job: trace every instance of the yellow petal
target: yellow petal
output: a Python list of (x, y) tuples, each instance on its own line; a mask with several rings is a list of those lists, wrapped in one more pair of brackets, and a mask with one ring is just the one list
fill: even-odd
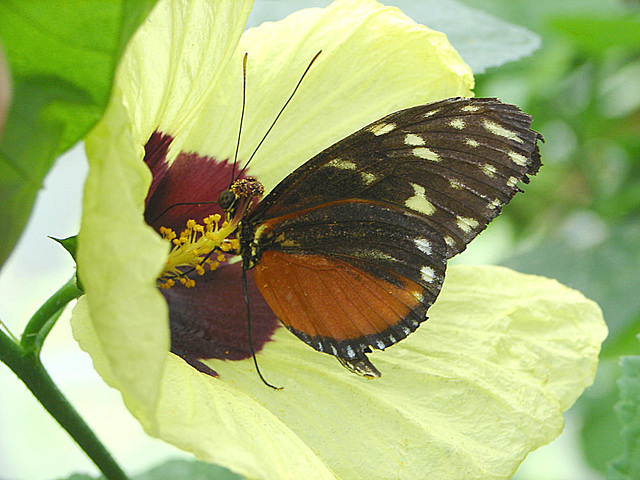
[(564, 427), (562, 414), (594, 379), (600, 345), (607, 332), (600, 309), (593, 301), (553, 280), (520, 274), (501, 267), (450, 267), (441, 295), (430, 311), (430, 319), (407, 339), (384, 351), (369, 355), (383, 375), (381, 379), (367, 380), (343, 370), (332, 357), (314, 351), (282, 329), (258, 356), (262, 372), (270, 382), (285, 388), (277, 393), (261, 384), (250, 362), (207, 362), (221, 374), (221, 380), (252, 394), (290, 427), (342, 478), (404, 478), (491, 479), (510, 478), (527, 454), (557, 437)]
[(243, 162), (247, 160), (283, 106), (307, 66), (317, 52), (322, 51), (297, 92), (261, 148), (250, 169), (269, 190), (291, 171), (320, 151), (372, 121), (399, 109), (453, 96), (472, 96), (473, 79), (471, 71), (448, 42), (445, 35), (418, 24), (393, 7), (385, 7), (372, 0), (336, 1), (325, 9), (301, 10), (279, 22), (265, 24), (245, 33), (232, 60), (228, 65), (197, 124), (193, 126), (182, 148), (221, 159), (233, 158), (238, 133), (241, 105), (242, 56), (248, 51), (246, 115), (243, 126), (239, 159)]
[[(103, 119), (85, 140), (90, 169), (85, 186), (82, 221), (78, 241), (78, 262), (79, 274), (86, 292), (84, 300), (87, 315), (78, 318), (74, 314), (74, 328), (79, 326), (76, 322), (89, 322), (99, 335), (99, 346), (105, 357), (102, 361), (109, 372), (110, 384), (121, 390), (129, 408), (134, 409), (153, 407), (157, 401), (163, 364), (169, 345), (168, 313), (166, 303), (154, 284), (164, 264), (170, 246), (142, 221), (144, 202), (151, 179), (150, 172), (141, 160), (141, 146), (134, 143), (126, 111), (116, 87), (111, 103)], [(134, 322), (136, 329), (128, 330)]]
[(116, 82), (123, 90), (124, 103), (128, 108), (133, 126), (134, 140), (143, 146), (156, 129), (177, 135), (197, 118), (205, 106), (203, 102), (217, 85), (224, 66), (230, 59), (245, 26), (253, 0), (171, 0), (158, 2), (152, 13), (139, 29), (130, 43), (118, 71)]

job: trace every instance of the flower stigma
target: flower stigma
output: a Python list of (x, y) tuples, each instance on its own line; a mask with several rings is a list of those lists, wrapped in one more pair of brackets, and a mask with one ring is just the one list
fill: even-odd
[(213, 214), (204, 218), (201, 224), (192, 219), (188, 220), (185, 228), (178, 236), (172, 228), (160, 227), (159, 232), (164, 239), (172, 243), (173, 247), (168, 256), (164, 270), (158, 280), (158, 287), (165, 289), (171, 288), (176, 284), (175, 278), (185, 287), (190, 288), (195, 286), (195, 280), (186, 276), (194, 270), (198, 275), (204, 275), (206, 265), (210, 271), (216, 270), (220, 264), (226, 260), (225, 253), (237, 253), (239, 249), (239, 241), (235, 238), (228, 238), (237, 229), (237, 222), (230, 223), (225, 221), (220, 224), (221, 215)]

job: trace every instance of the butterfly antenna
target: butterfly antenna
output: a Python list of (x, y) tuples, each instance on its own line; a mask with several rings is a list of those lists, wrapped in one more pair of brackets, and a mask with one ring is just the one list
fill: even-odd
[(267, 386), (275, 390), (280, 390), (284, 387), (277, 387), (273, 385), (266, 381), (259, 368), (255, 351), (253, 346), (251, 328), (250, 305), (247, 289), (246, 269), (243, 266), (242, 271), (242, 277), (243, 293), (245, 302), (247, 309), (248, 331), (248, 335), (249, 343), (253, 360), (258, 374), (263, 383)]
[[(248, 55), (248, 52), (245, 52), (243, 59), (243, 77), (242, 100), (242, 106), (239, 129), (232, 170), (231, 180), (229, 186), (229, 190), (235, 180), (235, 173), (237, 162), (241, 137), (244, 116), (245, 112), (246, 98), (246, 71)], [(242, 175), (242, 170), (241, 172), (238, 176)]]
[(296, 92), (300, 86), (304, 78), (310, 69), (313, 64), (322, 52), (320, 49), (313, 58), (300, 78), (296, 86), (288, 99), (285, 103), (267, 131), (238, 175), (239, 176), (245, 171), (249, 164), (256, 154), (258, 150), (263, 143), (281, 115), (294, 96)]

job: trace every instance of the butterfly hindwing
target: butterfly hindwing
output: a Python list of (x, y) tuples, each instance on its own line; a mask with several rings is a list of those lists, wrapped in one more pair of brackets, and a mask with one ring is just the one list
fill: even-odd
[(446, 265), (446, 246), (437, 232), (425, 228), (420, 216), (381, 204), (364, 200), (350, 200), (329, 203), (261, 222), (251, 236), (255, 263), (254, 276), (262, 294), (282, 323), (301, 339), (317, 350), (332, 354), (346, 362), (347, 366), (366, 362), (365, 353), (374, 348), (383, 349), (406, 337), (426, 318), (426, 312), (440, 291)]
[(364, 355), (374, 348), (383, 349), (408, 336), (426, 317), (426, 311), (435, 300), (443, 282), (447, 259), (465, 249), (467, 244), (481, 232), (519, 190), (518, 182), (525, 182), (541, 167), (537, 141), (543, 137), (530, 129), (531, 117), (514, 106), (492, 99), (467, 99), (455, 98), (398, 111), (371, 124), (324, 150), (285, 178), (242, 221), (240, 240), (244, 268), (253, 268), (259, 290), (280, 320), (297, 336), (316, 349), (334, 355), (350, 369), (366, 375), (379, 374)]

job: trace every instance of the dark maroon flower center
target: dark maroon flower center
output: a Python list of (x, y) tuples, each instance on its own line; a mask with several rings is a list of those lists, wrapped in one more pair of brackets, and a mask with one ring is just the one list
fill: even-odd
[[(200, 359), (216, 359), (239, 360), (251, 358), (251, 347), (248, 338), (246, 305), (242, 293), (241, 266), (239, 262), (231, 265), (226, 264), (213, 271), (200, 276), (193, 274), (197, 284), (192, 288), (185, 288), (179, 285), (167, 290), (161, 290), (168, 304), (171, 335), (171, 350), (200, 371), (214, 375), (213, 370), (201, 363)], [(215, 202), (222, 191), (228, 188), (231, 181), (232, 165), (227, 159), (220, 160), (193, 152), (180, 152), (170, 166), (166, 161), (167, 152), (174, 137), (157, 131), (152, 134), (145, 147), (145, 162), (152, 172), (153, 180), (146, 199), (145, 221), (157, 231), (164, 226), (178, 232), (184, 229), (187, 221), (192, 219), (198, 222), (212, 214), (225, 214)], [(253, 274), (247, 275), (251, 312), (251, 326), (254, 351), (259, 352), (272, 336), (279, 324), (277, 319), (261, 296), (253, 280)]]

